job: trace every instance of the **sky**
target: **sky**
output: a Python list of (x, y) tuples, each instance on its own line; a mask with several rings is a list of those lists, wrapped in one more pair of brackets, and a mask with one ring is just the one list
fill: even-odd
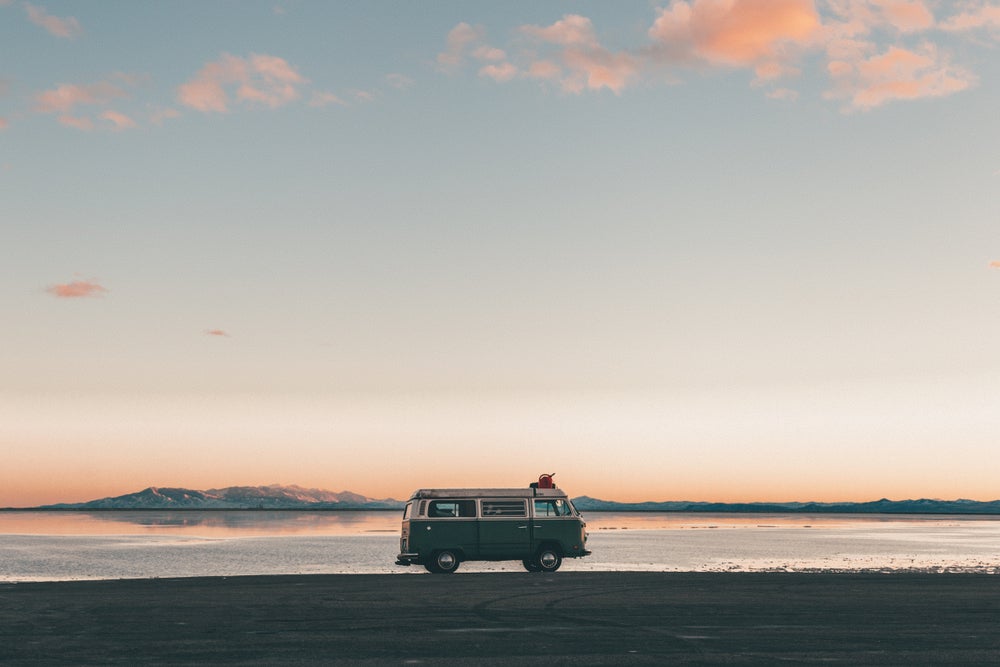
[(549, 472), (571, 494), (619, 500), (797, 501), (1000, 497), (1000, 2), (984, 0), (699, 0), (503, 2), (127, 1), (76, 2), (0, 0), (0, 507), (83, 501), (157, 486), (202, 489), (278, 483), (404, 499), (417, 487), (522, 486)]

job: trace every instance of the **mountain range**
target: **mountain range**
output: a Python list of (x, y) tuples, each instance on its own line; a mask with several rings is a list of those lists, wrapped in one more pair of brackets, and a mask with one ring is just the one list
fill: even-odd
[(579, 511), (636, 511), (691, 512), (764, 513), (856, 513), (889, 514), (1000, 514), (1000, 500), (989, 501), (920, 499), (895, 501), (884, 498), (876, 501), (826, 503), (806, 502), (752, 503), (722, 503), (681, 501), (622, 503), (581, 496), (572, 500)]
[(392, 499), (375, 499), (348, 491), (336, 492), (317, 489), (308, 489), (294, 485), (269, 485), (265, 486), (239, 486), (201, 491), (181, 488), (150, 487), (138, 492), (79, 503), (66, 503), (44, 506), (39, 509), (119, 510), (144, 509), (339, 509), (402, 509), (403, 502)]
[[(275, 484), (264, 486), (237, 486), (202, 491), (179, 488), (150, 487), (138, 492), (79, 503), (64, 503), (44, 506), (37, 509), (56, 510), (88, 510), (195, 509), (344, 510), (402, 509), (404, 502), (390, 498), (376, 499), (348, 491), (338, 492)], [(626, 503), (581, 496), (572, 500), (579, 511), (727, 512), (732, 513), (856, 513), (889, 514), (1000, 514), (1000, 500), (991, 501), (922, 499), (893, 501), (885, 498), (876, 501), (828, 503), (806, 502), (754, 503), (725, 503), (677, 501)]]

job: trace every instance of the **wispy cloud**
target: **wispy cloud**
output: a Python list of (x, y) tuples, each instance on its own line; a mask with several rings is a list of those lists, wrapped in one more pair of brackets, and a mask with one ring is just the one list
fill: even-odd
[(253, 54), (246, 59), (224, 53), (218, 60), (208, 63), (190, 80), (178, 87), (178, 100), (184, 105), (202, 112), (227, 113), (230, 108), (231, 95), (239, 102), (260, 104), (272, 108), (279, 107), (298, 99), (301, 95), (300, 88), (308, 82), (295, 68), (282, 58), (264, 54)]
[(112, 110), (107, 110), (100, 114), (101, 118), (109, 122), (117, 129), (128, 129), (136, 127), (136, 122), (126, 115), (122, 113)]
[(976, 30), (984, 28), (1000, 29), (1000, 4), (985, 4), (981, 6), (970, 6), (964, 11), (951, 17), (940, 25), (943, 30), (958, 32)]
[(207, 336), (226, 337), (231, 337), (230, 334), (223, 330), (219, 329), (209, 329), (204, 332)]
[(343, 106), (347, 106), (346, 102), (334, 93), (315, 91), (312, 96), (309, 103), (309, 107), (320, 108), (332, 105)]
[(989, 266), (992, 268), (996, 268), (1000, 269), (1000, 260), (995, 260), (990, 262)]
[(9, 125), (8, 121), (4, 118), (0, 116), (0, 130), (2, 130), (6, 129)]
[(484, 66), (479, 70), (479, 75), (493, 79), (498, 82), (502, 82), (509, 81), (518, 75), (518, 69), (510, 63), (505, 62), (498, 64), (492, 64)]
[(126, 97), (127, 94), (122, 87), (108, 81), (101, 81), (90, 84), (59, 84), (56, 88), (37, 94), (35, 98), (35, 110), (42, 113), (71, 113), (75, 107), (82, 105), (101, 105), (106, 104), (116, 99)]
[(975, 75), (964, 69), (950, 65), (947, 60), (935, 46), (927, 43), (918, 51), (895, 47), (869, 58), (852, 61), (832, 61), (829, 65), (829, 73), (836, 87), (826, 95), (831, 98), (843, 97), (848, 99), (850, 108), (865, 110), (880, 106), (892, 100), (912, 100), (920, 98), (946, 96), (963, 90), (977, 83)]
[(385, 78), (388, 84), (392, 87), (400, 90), (404, 90), (412, 87), (415, 85), (415, 81), (411, 78), (400, 73), (389, 73)]
[(101, 296), (109, 291), (106, 288), (92, 280), (78, 279), (68, 283), (56, 284), (49, 287), (45, 290), (54, 296), (61, 298), (81, 298)]
[(73, 38), (82, 32), (82, 28), (77, 18), (71, 17), (62, 18), (49, 14), (44, 8), (25, 2), (24, 7), (30, 21), (35, 24), (43, 28), (51, 34), (57, 37), (64, 38)]
[(463, 22), (458, 24), (450, 30), (446, 38), (446, 50), (437, 55), (437, 62), (443, 69), (450, 70), (455, 69), (463, 63), (470, 48), (474, 45), (481, 42), (485, 37), (485, 30), (480, 26), (474, 26)]
[(532, 60), (526, 67), (527, 76), (534, 79), (557, 81), (564, 92), (579, 94), (585, 90), (598, 90), (606, 88), (618, 94), (638, 76), (641, 63), (636, 56), (625, 51), (612, 52), (600, 44), (590, 18), (570, 14), (548, 26), (528, 25), (521, 26), (520, 33), (554, 49)]
[[(440, 68), (453, 73), (476, 61), (478, 75), (503, 83), (529, 79), (571, 94), (606, 89), (618, 94), (639, 83), (678, 82), (682, 78), (717, 69), (746, 70), (752, 75), (749, 82), (770, 98), (791, 101), (800, 97), (792, 82), (807, 69), (831, 82), (823, 97), (843, 103), (843, 111), (867, 111), (895, 101), (951, 96), (977, 84), (978, 78), (972, 68), (957, 61), (951, 47), (963, 38), (976, 47), (990, 47), (989, 40), (1000, 41), (1000, 6), (993, 0), (965, 0), (959, 4), (920, 0), (672, 0), (654, 10), (644, 35), (637, 31), (634, 45), (616, 50), (606, 47), (590, 17), (570, 13), (550, 24), (522, 25), (508, 44), (488, 44), (485, 27), (461, 22), (446, 35), (446, 49), (437, 55)], [(965, 38), (962, 34), (976, 30), (981, 32)]]
[(51, 89), (34, 94), (34, 111), (43, 114), (54, 114), (61, 125), (81, 130), (89, 131), (101, 126), (118, 130), (135, 128), (137, 124), (133, 118), (111, 107), (111, 105), (130, 97), (127, 88), (138, 84), (143, 78), (121, 73), (117, 73), (102, 81), (84, 84), (62, 83)]
[(162, 125), (166, 120), (176, 118), (180, 116), (180, 112), (175, 109), (167, 107), (156, 107), (151, 111), (149, 113), (149, 122), (157, 126)]

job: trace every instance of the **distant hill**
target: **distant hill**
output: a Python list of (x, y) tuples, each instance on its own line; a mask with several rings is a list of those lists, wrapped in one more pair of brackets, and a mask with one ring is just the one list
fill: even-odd
[(920, 499), (895, 501), (887, 499), (865, 502), (820, 503), (812, 502), (752, 503), (718, 503), (679, 501), (623, 503), (582, 496), (572, 500), (579, 511), (643, 511), (698, 512), (763, 513), (868, 513), (891, 514), (1000, 514), (1000, 500), (989, 501)]
[(347, 491), (337, 492), (315, 489), (307, 489), (297, 486), (268, 485), (231, 487), (201, 491), (181, 488), (166, 488), (150, 487), (139, 492), (80, 503), (67, 503), (43, 506), (39, 509), (125, 510), (136, 509), (402, 509), (403, 502), (392, 499), (374, 499)]

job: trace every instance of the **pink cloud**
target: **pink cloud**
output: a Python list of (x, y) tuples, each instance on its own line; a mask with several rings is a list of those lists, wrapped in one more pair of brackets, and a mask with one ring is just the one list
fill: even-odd
[(565, 15), (562, 19), (546, 27), (531, 25), (526, 25), (519, 28), (523, 33), (545, 42), (565, 46), (583, 46), (596, 47), (598, 43), (592, 24), (589, 18), (578, 15)]
[(989, 266), (992, 268), (996, 268), (1000, 269), (1000, 260), (993, 260), (995, 261), (991, 261)]
[(849, 109), (868, 110), (895, 100), (910, 100), (922, 98), (947, 96), (969, 88), (977, 82), (976, 77), (966, 70), (951, 66), (933, 44), (925, 44), (920, 52), (893, 46), (882, 54), (852, 62), (834, 61), (829, 63), (828, 70), (835, 83), (835, 88), (826, 97), (848, 99)]
[(116, 129), (128, 129), (136, 127), (136, 123), (129, 117), (119, 112), (112, 110), (108, 110), (99, 115), (101, 118), (112, 123)]
[(109, 290), (95, 282), (90, 280), (75, 280), (69, 283), (53, 285), (47, 288), (48, 293), (60, 298), (80, 298), (101, 296)]
[(1000, 5), (985, 5), (953, 16), (941, 24), (942, 28), (949, 31), (966, 31), (990, 27), (995, 29), (1000, 27)]
[(205, 334), (210, 336), (227, 337), (232, 337), (228, 333), (223, 330), (219, 329), (211, 329), (205, 331)]
[(880, 8), (886, 21), (901, 32), (912, 32), (925, 30), (933, 26), (935, 22), (933, 14), (922, 0), (874, 0), (875, 4)]
[(446, 39), (446, 51), (439, 53), (437, 57), (438, 64), (445, 69), (453, 69), (461, 65), (469, 48), (474, 44), (483, 40), (485, 36), (485, 32), (481, 26), (472, 26), (462, 21), (450, 30)]
[(103, 81), (92, 84), (60, 84), (54, 89), (37, 94), (35, 98), (35, 110), (42, 113), (52, 113), (56, 112), (69, 113), (78, 105), (104, 105), (115, 99), (127, 96), (124, 90), (118, 86), (107, 81)]
[(0, 117), (0, 130), (2, 130), (7, 129), (9, 125), (8, 121), (4, 118)]
[(504, 60), (507, 56), (506, 52), (501, 49), (484, 45), (475, 49), (472, 53), (472, 57), (478, 60), (489, 61), (495, 62)]
[[(639, 75), (640, 59), (626, 52), (612, 52), (601, 45), (589, 18), (577, 15), (566, 15), (561, 19), (548, 26), (526, 25), (519, 29), (521, 33), (545, 44), (560, 47), (553, 56), (534, 59), (527, 67), (528, 76), (535, 79), (557, 81), (564, 92), (579, 94), (586, 90), (598, 90), (606, 88), (618, 94)], [(554, 63), (555, 58), (562, 64)]]
[(781, 83), (816, 65), (825, 68), (834, 84), (824, 97), (846, 101), (845, 110), (871, 109), (892, 101), (948, 96), (974, 85), (978, 79), (965, 68), (952, 64), (942, 45), (936, 43), (944, 30), (955, 32), (980, 28), (1000, 29), (1000, 7), (995, 0), (965, 0), (957, 4), (965, 11), (942, 22), (934, 15), (949, 4), (935, 0), (664, 0), (646, 32), (649, 42), (615, 51), (604, 47), (590, 18), (570, 13), (549, 25), (522, 25), (518, 29), (519, 38), (507, 49), (486, 45), (484, 28), (461, 22), (448, 33), (448, 49), (437, 57), (441, 66), (456, 67), (470, 60), (479, 60), (478, 75), (502, 82), (528, 78), (571, 94), (607, 89), (619, 94), (646, 76), (677, 84), (674, 74), (678, 67), (697, 72), (707, 67), (741, 68), (754, 72), (753, 86), (767, 86), (764, 94), (773, 99), (794, 100), (799, 94)]
[(53, 35), (62, 38), (71, 38), (81, 33), (82, 29), (77, 19), (72, 17), (64, 18), (60, 18), (49, 14), (42, 8), (26, 2), (24, 7), (30, 21), (40, 26)]
[(837, 38), (848, 38), (868, 35), (877, 29), (887, 29), (899, 33), (913, 33), (927, 30), (934, 27), (936, 22), (933, 13), (924, 0), (827, 0), (826, 4), (832, 17), (826, 27), (830, 36)]
[(783, 57), (790, 47), (809, 45), (820, 25), (820, 19), (812, 0), (770, 0), (763, 2), (756, 0), (694, 0), (690, 2), (676, 2), (668, 8), (662, 10), (649, 31), (649, 36), (668, 59), (681, 61), (700, 60), (733, 66), (753, 66)]
[(557, 79), (561, 76), (563, 71), (561, 67), (552, 61), (546, 60), (538, 60), (530, 64), (527, 71), (527, 76), (538, 79), (548, 80)]
[(479, 75), (485, 77), (491, 78), (498, 82), (504, 82), (509, 81), (517, 76), (519, 70), (513, 65), (504, 61), (504, 63), (486, 65), (479, 70)]
[(238, 101), (256, 103), (275, 108), (300, 98), (299, 88), (308, 81), (283, 59), (275, 56), (253, 54), (247, 59), (223, 53), (219, 60), (208, 63), (191, 80), (178, 87), (178, 99), (182, 104), (200, 111), (224, 113), (229, 110), (229, 89), (235, 88), (235, 96)]
[(578, 93), (585, 89), (596, 90), (606, 87), (618, 95), (638, 74), (638, 61), (632, 56), (624, 52), (612, 53), (601, 47), (587, 49), (569, 48), (563, 55), (563, 62), (571, 72), (563, 81), (563, 89), (567, 92)]
[(790, 101), (798, 99), (799, 94), (793, 90), (785, 88), (778, 88), (768, 92), (767, 97), (771, 99)]
[(322, 92), (316, 91), (313, 95), (309, 103), (309, 107), (319, 108), (332, 105), (347, 106), (347, 103), (333, 93), (327, 92)]

